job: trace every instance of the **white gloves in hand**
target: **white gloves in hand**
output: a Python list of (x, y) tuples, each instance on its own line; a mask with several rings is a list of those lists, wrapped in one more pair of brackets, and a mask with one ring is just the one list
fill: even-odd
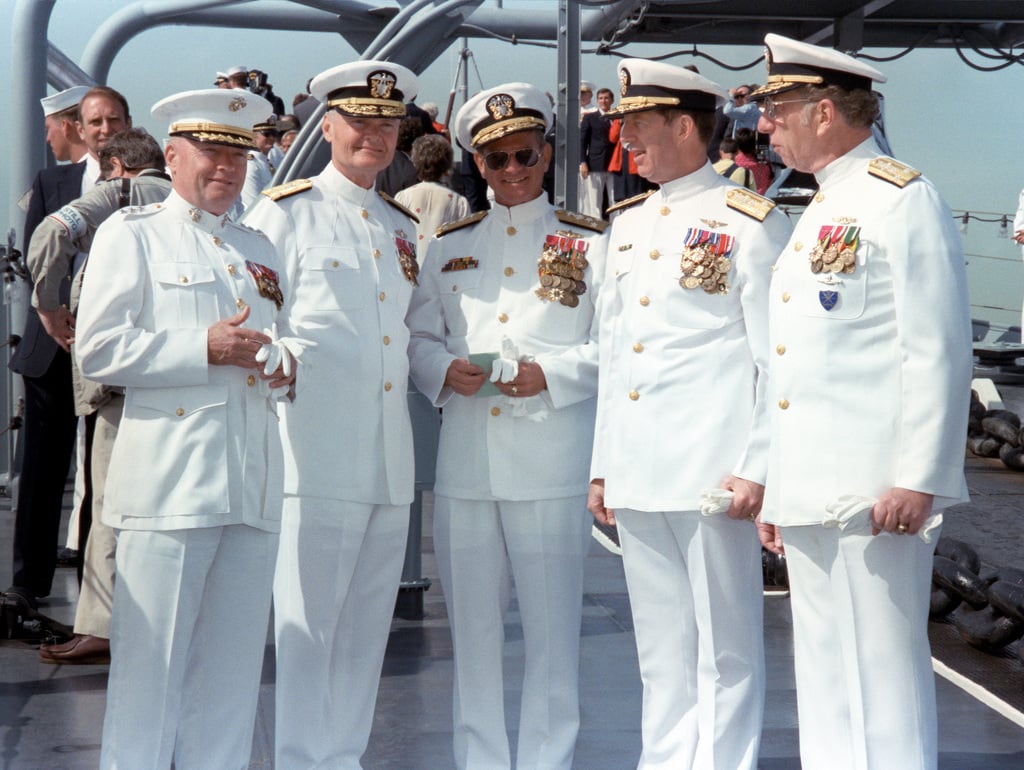
[(263, 345), (255, 354), (255, 360), (259, 363), (265, 363), (263, 371), (265, 375), (270, 375), (280, 367), (285, 377), (292, 376), (292, 356), (299, 362), (299, 355), (303, 349), (298, 338), (290, 337), (278, 337), (278, 330), (275, 322), (270, 330), (264, 328), (264, 333), (271, 338), (271, 342)]

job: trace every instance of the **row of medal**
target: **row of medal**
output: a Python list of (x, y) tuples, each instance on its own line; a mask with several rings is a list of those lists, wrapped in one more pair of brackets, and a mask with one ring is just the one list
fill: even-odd
[(538, 262), (538, 272), (541, 287), (534, 292), (543, 300), (559, 303), (573, 309), (579, 305), (579, 296), (586, 292), (587, 286), (583, 279), (585, 270), (589, 264), (585, 256), (589, 244), (578, 234), (568, 231), (557, 231), (557, 234), (547, 234), (541, 257)]
[(811, 272), (816, 274), (824, 272), (852, 274), (856, 267), (856, 250), (859, 240), (860, 226), (826, 225), (820, 228), (817, 242), (809, 254)]
[(688, 228), (680, 265), (682, 276), (678, 281), (683, 288), (692, 290), (699, 288), (710, 294), (726, 294), (729, 288), (726, 278), (733, 264), (728, 257), (732, 250), (735, 242), (734, 236), (696, 228)]

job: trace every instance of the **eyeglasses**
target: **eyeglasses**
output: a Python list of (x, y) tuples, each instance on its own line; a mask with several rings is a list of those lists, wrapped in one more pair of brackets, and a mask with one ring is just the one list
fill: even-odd
[(738, 99), (744, 99), (748, 97), (750, 95), (747, 93), (737, 93), (733, 96)]
[(492, 152), (484, 156), (484, 163), (491, 171), (499, 171), (505, 168), (514, 155), (516, 162), (525, 167), (532, 167), (536, 165), (540, 158), (540, 154), (537, 149), (533, 147), (528, 148), (522, 148), (511, 153), (504, 151), (498, 151)]
[(759, 109), (764, 116), (771, 120), (775, 120), (777, 115), (776, 107), (781, 105), (793, 103), (805, 103), (814, 102), (818, 100), (808, 98), (787, 100), (775, 101), (770, 97), (766, 97), (759, 103)]

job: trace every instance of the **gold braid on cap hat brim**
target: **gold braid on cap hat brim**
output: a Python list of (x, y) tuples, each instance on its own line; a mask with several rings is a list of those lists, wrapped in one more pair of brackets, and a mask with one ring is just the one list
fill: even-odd
[(654, 109), (680, 106), (681, 100), (676, 97), (666, 97), (636, 96), (622, 98), (618, 106), (608, 110), (607, 114), (613, 115), (617, 115)]
[(206, 122), (178, 122), (170, 125), (169, 135), (186, 135), (199, 141), (220, 143), (249, 148), (253, 147), (253, 133), (237, 127)]
[(359, 117), (370, 117), (403, 118), (407, 115), (404, 103), (392, 100), (360, 97), (350, 97), (348, 98), (337, 98), (328, 100), (328, 107), (337, 108), (346, 114)]
[(475, 134), (472, 139), (472, 146), (476, 148), (514, 133), (527, 130), (546, 130), (546, 123), (542, 118), (533, 116), (520, 116), (489, 125)]

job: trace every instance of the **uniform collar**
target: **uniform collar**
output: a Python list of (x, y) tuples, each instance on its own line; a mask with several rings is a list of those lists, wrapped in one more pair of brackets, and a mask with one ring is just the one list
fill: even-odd
[(836, 159), (814, 174), (820, 188), (824, 188), (834, 185), (839, 181), (855, 173), (862, 173), (865, 162), (880, 156), (880, 151), (874, 137), (869, 137), (844, 155)]
[(541, 191), (535, 199), (512, 207), (507, 207), (496, 202), (492, 202), (491, 215), (497, 221), (504, 225), (509, 224), (519, 226), (539, 218), (551, 209), (551, 205), (548, 201), (545, 191)]
[(719, 175), (708, 160), (702, 167), (691, 173), (666, 182), (662, 183), (658, 192), (652, 199), (660, 196), (660, 200), (666, 200), (680, 196), (687, 197), (705, 190), (715, 184)]
[(218, 216), (203, 210), (193, 205), (184, 199), (173, 190), (163, 204), (165, 208), (194, 224), (198, 228), (212, 234), (219, 233), (226, 227), (230, 220), (229, 214), (226, 213)]
[(367, 209), (380, 199), (375, 189), (376, 185), (369, 189), (361, 187), (350, 180), (330, 161), (318, 177), (326, 191), (333, 197), (340, 197), (343, 201), (362, 208)]

